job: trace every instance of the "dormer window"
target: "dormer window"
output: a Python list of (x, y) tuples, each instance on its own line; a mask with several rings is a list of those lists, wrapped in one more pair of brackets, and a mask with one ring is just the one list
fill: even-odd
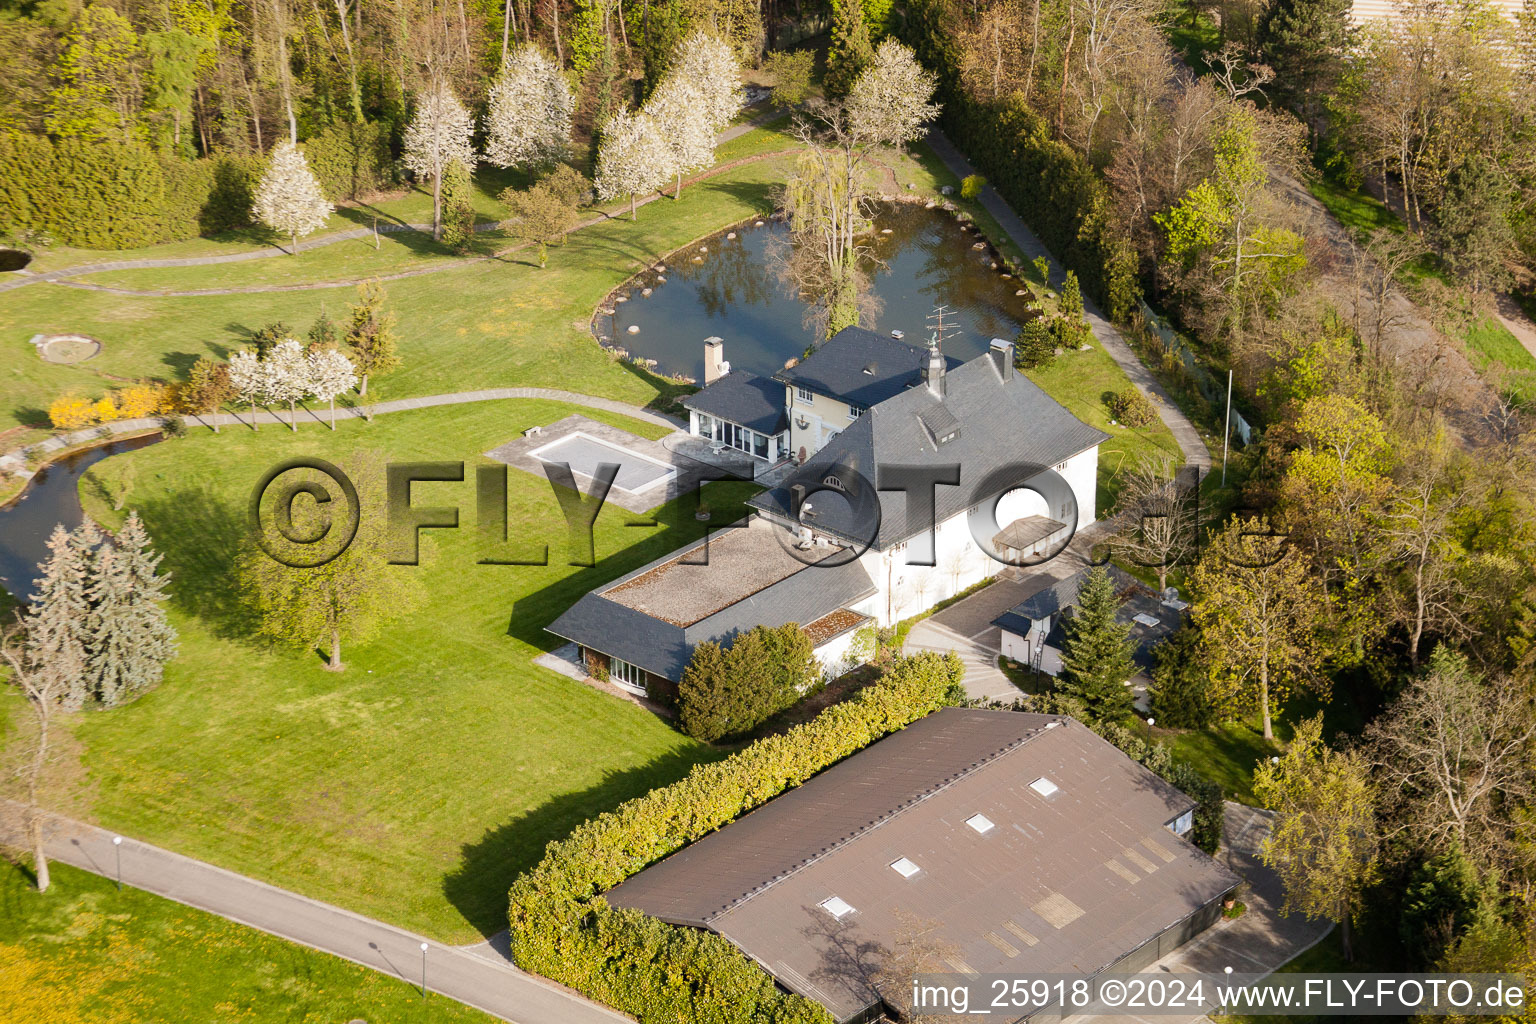
[(814, 394), (808, 389), (803, 387), (797, 386), (795, 392), (797, 401), (808, 403), (814, 403)]
[(861, 415), (866, 411), (866, 407), (855, 404), (850, 404), (848, 416), (850, 420), (855, 419)]

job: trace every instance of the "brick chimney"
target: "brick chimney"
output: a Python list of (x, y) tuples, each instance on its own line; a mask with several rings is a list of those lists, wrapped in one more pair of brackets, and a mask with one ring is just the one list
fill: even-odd
[(710, 337), (705, 340), (704, 347), (704, 385), (707, 386), (730, 372), (730, 364), (724, 359), (723, 340), (719, 337)]

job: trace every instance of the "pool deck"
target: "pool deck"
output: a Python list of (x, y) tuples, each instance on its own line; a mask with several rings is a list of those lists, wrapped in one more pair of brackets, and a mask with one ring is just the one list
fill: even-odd
[[(632, 512), (641, 513), (698, 488), (701, 481), (725, 479), (754, 479), (754, 460), (725, 453), (717, 457), (698, 446), (687, 446), (688, 435), (680, 432), (655, 442), (579, 414), (573, 414), (499, 446), (485, 453), (487, 457), (546, 479), (546, 463), (534, 454), (569, 437), (579, 435), (617, 447), (633, 454), (632, 463), (649, 466), (658, 463), (671, 468), (672, 474), (664, 481), (632, 491), (624, 489), (616, 481), (605, 500)], [(575, 482), (583, 494), (591, 494), (592, 480), (577, 473)], [(693, 457), (687, 451), (709, 454), (710, 462)], [(628, 478), (622, 458), (619, 482)], [(557, 456), (562, 449), (556, 447), (549, 455)]]

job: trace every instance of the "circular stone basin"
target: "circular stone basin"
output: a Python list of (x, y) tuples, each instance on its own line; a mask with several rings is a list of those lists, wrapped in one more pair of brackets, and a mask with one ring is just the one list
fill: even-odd
[(83, 362), (99, 354), (102, 348), (102, 342), (88, 336), (73, 334), (61, 334), (40, 337), (34, 340), (40, 355), (47, 362), (62, 364), (67, 364)]
[(26, 267), (32, 260), (32, 254), (21, 250), (9, 248), (0, 248), (0, 271), (17, 271)]

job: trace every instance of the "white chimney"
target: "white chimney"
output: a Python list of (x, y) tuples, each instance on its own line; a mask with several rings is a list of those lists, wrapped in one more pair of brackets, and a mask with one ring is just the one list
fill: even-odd
[(710, 337), (705, 340), (704, 367), (704, 383), (706, 387), (728, 373), (730, 369), (729, 363), (724, 359), (723, 346), (723, 340), (719, 337)]
[(945, 375), (946, 367), (946, 362), (936, 337), (931, 344), (927, 354), (926, 366), (923, 371), (923, 379), (929, 390), (934, 396), (943, 399), (946, 389)]

